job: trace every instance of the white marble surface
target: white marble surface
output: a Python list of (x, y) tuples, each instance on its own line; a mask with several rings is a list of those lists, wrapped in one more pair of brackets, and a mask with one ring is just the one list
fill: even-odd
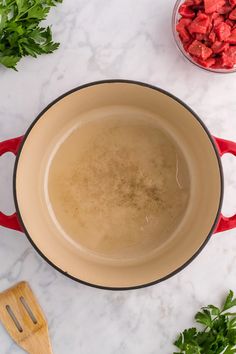
[[(50, 16), (56, 40), (61, 41), (61, 47), (55, 54), (34, 59), (26, 59), (21, 62), (18, 73), (0, 68), (0, 138), (5, 139), (23, 134), (36, 115), (54, 98), (75, 86), (95, 80), (111, 78), (126, 78), (144, 81), (161, 87), (175, 94), (189, 104), (201, 117), (214, 135), (236, 140), (236, 74), (224, 75), (209, 74), (186, 62), (177, 51), (173, 42), (170, 23), (174, 0), (64, 0), (63, 4), (53, 11)], [(174, 350), (172, 343), (178, 331), (192, 324), (192, 319), (196, 310), (203, 304), (218, 302), (230, 288), (236, 291), (236, 231), (232, 231), (213, 237), (206, 248), (192, 264), (178, 275), (161, 284), (145, 289), (128, 292), (112, 292), (93, 289), (73, 282), (54, 270), (38, 256), (24, 235), (0, 228), (0, 291), (21, 280), (28, 280), (37, 295), (49, 321), (50, 333), (55, 354), (172, 354)], [(14, 158), (6, 155), (0, 159), (0, 210), (10, 212), (14, 210), (11, 185)], [(226, 184), (224, 212), (230, 215), (236, 211), (236, 160), (228, 155), (224, 160)], [(17, 354), (23, 353), (12, 342), (1, 326), (0, 329), (0, 354)]]

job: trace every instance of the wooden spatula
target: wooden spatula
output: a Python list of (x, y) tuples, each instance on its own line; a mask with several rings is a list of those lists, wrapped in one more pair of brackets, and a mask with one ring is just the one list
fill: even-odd
[(28, 353), (33, 354), (53, 354), (50, 342), (47, 323), (43, 313), (32, 291), (26, 282), (22, 282), (0, 294), (0, 319), (3, 324), (15, 342)]

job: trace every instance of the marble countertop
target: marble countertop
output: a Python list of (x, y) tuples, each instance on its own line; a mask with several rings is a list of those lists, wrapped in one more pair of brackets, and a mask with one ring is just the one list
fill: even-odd
[[(36, 60), (27, 57), (20, 64), (18, 73), (0, 67), (0, 136), (1, 140), (18, 136), (24, 133), (37, 114), (53, 99), (73, 87), (92, 81), (103, 79), (124, 78), (144, 81), (161, 87), (176, 95), (190, 105), (200, 116), (214, 135), (228, 139), (236, 140), (236, 74), (220, 75), (204, 72), (185, 60), (176, 49), (171, 32), (171, 15), (175, 0), (64, 0), (64, 3), (51, 12), (49, 22), (53, 24), (55, 39), (61, 42), (61, 47), (55, 54), (41, 57)], [(200, 306), (210, 303), (218, 303), (230, 288), (236, 291), (236, 230), (214, 236), (198, 258), (178, 275), (158, 285), (141, 290), (126, 292), (113, 292), (98, 290), (73, 282), (50, 267), (34, 250), (24, 235), (0, 227), (0, 291), (21, 280), (29, 281), (39, 300), (49, 321), (50, 333), (55, 354), (172, 354), (174, 350), (172, 343), (179, 331), (191, 325), (193, 316)], [(14, 158), (8, 154), (0, 158), (0, 210), (11, 213), (14, 209), (12, 190), (12, 174)], [(224, 212), (229, 216), (236, 211), (236, 159), (227, 155), (223, 160), (225, 176)], [(0, 325), (0, 354), (19, 354), (23, 352), (14, 345), (4, 330)]]

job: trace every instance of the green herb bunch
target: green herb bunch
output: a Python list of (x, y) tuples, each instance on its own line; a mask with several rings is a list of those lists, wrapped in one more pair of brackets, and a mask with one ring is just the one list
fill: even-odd
[(186, 329), (183, 333), (182, 332), (174, 344), (180, 351), (173, 354), (232, 354), (236, 353), (236, 313), (229, 312), (230, 309), (236, 306), (236, 300), (232, 291), (231, 290), (226, 299), (222, 309), (212, 305), (202, 308), (202, 310), (196, 314), (195, 318), (196, 322), (204, 326), (202, 330), (199, 331), (195, 328)]
[(61, 3), (63, 0), (0, 0), (0, 63), (6, 67), (15, 69), (17, 64), (21, 58), (28, 55), (35, 57), (40, 54), (51, 53), (58, 48), (59, 44), (52, 41), (52, 35), (50, 27), (44, 28), (39, 26), (40, 22), (46, 19), (51, 7), (55, 6), (57, 3)]

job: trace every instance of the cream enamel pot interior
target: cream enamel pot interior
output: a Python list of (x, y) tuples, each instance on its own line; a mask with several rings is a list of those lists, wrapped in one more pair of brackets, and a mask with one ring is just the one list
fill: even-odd
[[(10, 216), (0, 213), (0, 225), (24, 232), (39, 254), (55, 268), (74, 280), (100, 288), (121, 290), (137, 288), (153, 284), (166, 279), (175, 274), (192, 261), (202, 249), (212, 234), (236, 227), (236, 217), (226, 218), (222, 216), (221, 211), (223, 192), (223, 179), (220, 157), (225, 153), (236, 154), (236, 144), (228, 141), (212, 137), (205, 126), (194, 112), (182, 102), (165, 91), (143, 83), (119, 80), (92, 83), (75, 89), (62, 96), (51, 104), (37, 117), (24, 136), (0, 143), (0, 155), (10, 151), (16, 155), (14, 174), (14, 194), (16, 213)], [(103, 137), (103, 130), (117, 115), (122, 123), (122, 134), (132, 134), (127, 139), (130, 148), (139, 141), (141, 146), (139, 154), (149, 146), (146, 140), (144, 123), (157, 124), (165, 134), (175, 142), (188, 167), (190, 183), (188, 201), (181, 218), (175, 219), (171, 203), (177, 203), (174, 195), (171, 202), (166, 201), (170, 209), (164, 214), (165, 203), (158, 196), (152, 186), (145, 186), (145, 200), (140, 202), (137, 196), (144, 197), (138, 189), (132, 189), (132, 205), (127, 207), (127, 200), (123, 201), (111, 190), (112, 197), (101, 194), (93, 194), (91, 183), (97, 180), (82, 179), (81, 174), (88, 166), (89, 157), (81, 161), (82, 168), (73, 175), (66, 187), (70, 192), (63, 195), (59, 186), (55, 199), (55, 210), (59, 212), (53, 215), (48, 198), (49, 170), (61, 145), (77, 128), (79, 134), (80, 129), (95, 119), (97, 125), (75, 138), (73, 147), (68, 147), (70, 153), (65, 156), (61, 153), (57, 168), (62, 174), (70, 169), (74, 155), (79, 154), (76, 144), (86, 144), (91, 147), (96, 134), (100, 134), (98, 145), (105, 139), (113, 146), (116, 140), (111, 136), (117, 129), (111, 126), (107, 138)], [(153, 202), (152, 210), (156, 210), (155, 199), (160, 204), (159, 208), (161, 215), (169, 215), (170, 220), (178, 220), (172, 228), (166, 227), (164, 235), (154, 235), (150, 227), (150, 235), (146, 232), (143, 241), (140, 235), (126, 233), (126, 230), (135, 230), (135, 216), (143, 215), (142, 204), (149, 210), (148, 200)], [(110, 162), (104, 163), (105, 169), (110, 169), (108, 180), (103, 176), (99, 182), (102, 191), (108, 189), (107, 181), (117, 177), (118, 171), (126, 171), (127, 165), (122, 166), (129, 158), (124, 150), (121, 155), (118, 147), (116, 159), (120, 163), (108, 166)], [(76, 193), (76, 180), (82, 181), (89, 190), (91, 201), (83, 200), (75, 209), (68, 211), (69, 206), (74, 207), (80, 197), (73, 198), (71, 191)], [(96, 167), (92, 172), (101, 177), (101, 165), (110, 147), (108, 146), (97, 158), (98, 149), (91, 150), (89, 155)], [(76, 221), (78, 206), (88, 224), (86, 229), (89, 234), (82, 234), (83, 224), (78, 235), (75, 233), (73, 215)], [(163, 170), (170, 168), (170, 163), (160, 158), (164, 156), (157, 156), (157, 166), (162, 166)], [(123, 184), (130, 172), (134, 178), (137, 171), (135, 166), (131, 165), (122, 177)], [(58, 175), (55, 180), (56, 185), (63, 186), (64, 180)], [(114, 200), (118, 200), (122, 205), (105, 206), (108, 199), (110, 204)], [(100, 117), (106, 117), (104, 125), (100, 130)], [(87, 219), (90, 209), (95, 218)], [(153, 225), (160, 227), (153, 216)], [(126, 119), (130, 126), (124, 130)], [(95, 207), (99, 197), (100, 208)], [(66, 221), (65, 215), (70, 215), (71, 219)], [(145, 156), (141, 156), (142, 162), (145, 165)], [(138, 205), (139, 211), (134, 210), (134, 205)], [(139, 136), (135, 138), (136, 127)], [(122, 189), (120, 193), (125, 195), (126, 191)], [(52, 183), (52, 195), (55, 187)], [(109, 230), (109, 234), (105, 235), (105, 230)]]

